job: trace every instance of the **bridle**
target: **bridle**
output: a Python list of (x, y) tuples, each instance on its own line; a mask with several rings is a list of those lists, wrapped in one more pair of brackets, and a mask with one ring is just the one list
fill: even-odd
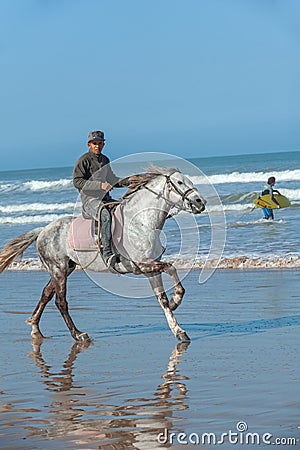
[[(166, 201), (166, 203), (170, 206), (178, 209), (178, 211), (173, 213), (172, 216), (178, 213), (183, 210), (184, 210), (183, 205), (185, 200), (187, 200), (188, 195), (197, 190), (196, 188), (188, 188), (185, 192), (181, 192), (171, 179), (171, 176), (178, 171), (173, 171), (172, 173), (168, 175), (162, 174), (166, 179), (166, 184), (164, 185), (168, 187), (169, 192), (173, 191), (174, 192), (180, 196), (182, 200), (182, 206), (177, 205), (172, 202), (167, 198), (165, 196), (163, 193), (159, 193), (148, 187), (150, 186), (144, 185), (143, 187), (155, 195), (157, 199), (161, 198)], [(192, 203), (189, 200), (190, 204)]]
[(170, 177), (174, 172), (170, 175), (163, 175), (166, 177), (167, 181), (166, 183), (169, 188), (169, 191), (173, 190), (176, 193), (180, 195), (183, 202), (186, 200), (188, 195), (193, 192), (198, 190), (195, 188), (190, 188), (188, 189), (184, 192), (180, 192), (180, 191), (177, 187), (172, 181)]

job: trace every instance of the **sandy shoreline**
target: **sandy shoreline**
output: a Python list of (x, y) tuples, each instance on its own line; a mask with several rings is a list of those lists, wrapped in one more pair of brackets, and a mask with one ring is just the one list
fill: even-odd
[[(41, 329), (49, 338), (40, 343), (31, 342), (30, 330), (24, 322), (34, 308), (49, 275), (43, 271), (6, 271), (0, 276), (1, 338), (0, 444), (4, 450), (119, 449), (155, 450), (165, 448), (200, 448), (195, 445), (178, 445), (178, 433), (193, 434), (213, 433), (218, 437), (229, 430), (236, 430), (237, 422), (245, 422), (249, 432), (260, 434), (271, 433), (274, 439), (280, 437), (300, 439), (299, 404), (300, 393), (299, 360), (300, 319), (299, 308), (299, 274), (297, 270), (218, 270), (209, 281), (199, 286), (199, 270), (192, 270), (183, 281), (186, 292), (183, 303), (174, 315), (193, 340), (188, 347), (180, 347), (168, 329), (162, 312), (154, 298), (122, 298), (105, 291), (97, 286), (80, 270), (71, 275), (68, 286), (68, 298), (71, 314), (79, 328), (88, 332), (94, 342), (87, 349), (74, 344), (54, 304), (48, 305), (41, 322)], [(166, 430), (175, 434), (172, 442), (158, 444), (157, 436)], [(241, 448), (226, 441), (220, 448)], [(214, 448), (206, 443), (202, 448)], [(270, 448), (261, 443), (258, 448)]]

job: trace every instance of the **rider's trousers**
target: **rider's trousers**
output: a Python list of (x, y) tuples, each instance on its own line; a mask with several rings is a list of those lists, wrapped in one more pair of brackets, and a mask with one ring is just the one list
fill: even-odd
[[(111, 234), (111, 217), (109, 211), (104, 207), (101, 212), (101, 223), (100, 230), (102, 246), (102, 251), (103, 257), (105, 261), (112, 255), (111, 244), (112, 235)], [(96, 198), (89, 198), (84, 200), (83, 207), (83, 214), (93, 218), (98, 221), (98, 214), (99, 208), (105, 203), (100, 201)]]

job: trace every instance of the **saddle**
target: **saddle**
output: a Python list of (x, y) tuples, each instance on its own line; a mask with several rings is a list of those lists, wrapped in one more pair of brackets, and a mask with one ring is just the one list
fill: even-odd
[[(82, 214), (73, 220), (69, 229), (68, 238), (68, 242), (71, 248), (76, 251), (84, 251), (88, 252), (93, 251), (98, 251), (101, 247), (100, 225), (99, 221), (101, 217), (101, 208), (98, 215), (98, 222), (93, 218), (88, 218)], [(112, 246), (113, 244), (117, 249), (122, 239), (123, 219), (123, 209), (119, 202), (106, 203), (105, 206), (111, 214), (112, 222), (111, 226), (112, 238)]]

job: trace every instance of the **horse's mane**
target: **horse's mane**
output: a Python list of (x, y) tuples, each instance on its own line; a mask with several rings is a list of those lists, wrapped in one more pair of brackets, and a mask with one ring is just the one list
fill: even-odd
[(152, 180), (157, 177), (161, 175), (170, 175), (179, 169), (175, 168), (164, 168), (156, 166), (151, 164), (149, 168), (143, 173), (135, 174), (129, 177), (130, 181), (128, 191), (123, 195), (122, 200), (138, 190)]

